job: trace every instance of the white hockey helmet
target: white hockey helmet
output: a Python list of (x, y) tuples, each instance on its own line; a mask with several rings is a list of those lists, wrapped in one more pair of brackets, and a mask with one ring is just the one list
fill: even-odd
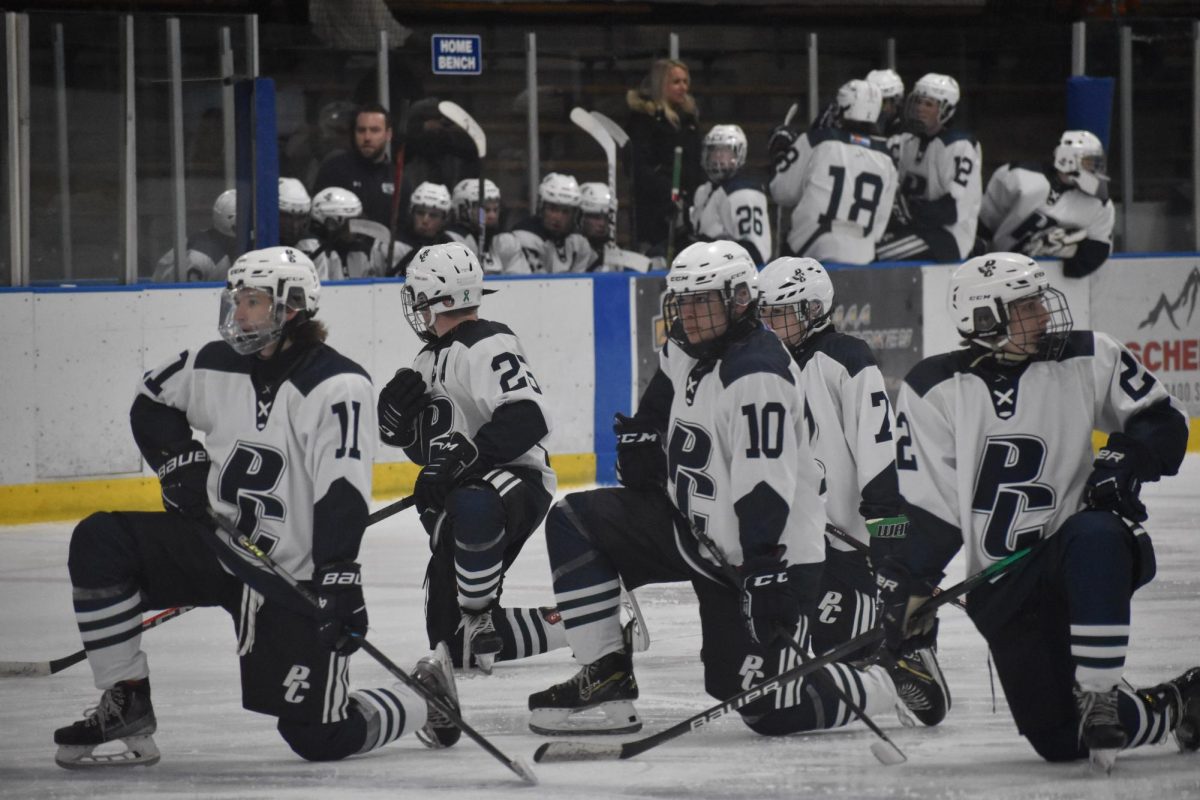
[(866, 77), (866, 81), (877, 87), (880, 91), (882, 100), (895, 99), (899, 100), (903, 97), (905, 89), (903, 81), (895, 70), (891, 69), (870, 70)]
[(229, 189), (222, 192), (215, 200), (212, 209), (212, 219), (213, 227), (220, 233), (229, 237), (235, 236), (236, 226), (236, 215), (237, 189)]
[[(228, 271), (226, 287), (222, 294), (219, 327), (220, 336), (239, 354), (245, 355), (258, 352), (271, 343), (280, 339), (289, 326), (304, 324), (316, 314), (319, 306), (320, 282), (315, 266), (306, 254), (296, 248), (280, 246), (251, 251), (239, 257)], [(242, 320), (238, 319), (239, 298), (245, 290), (256, 290), (270, 298), (271, 309), (259, 319), (252, 309)], [(299, 311), (290, 323), (287, 318), (288, 309)]]
[(817, 260), (806, 257), (781, 257), (767, 264), (758, 276), (760, 311), (764, 320), (789, 346), (799, 345), (808, 335), (829, 326), (834, 307), (834, 288), (827, 272)]
[[(950, 279), (948, 298), (949, 310), (959, 332), (965, 339), (991, 350), (1002, 360), (1019, 361), (1034, 355), (1051, 360), (1060, 354), (1073, 323), (1064, 294), (1051, 287), (1045, 270), (1029, 256), (1008, 252), (994, 252), (973, 258), (956, 268)], [(1014, 303), (1038, 300), (1034, 312), (1023, 312), (1015, 323), (1021, 327), (1014, 330)]]
[[(666, 277), (666, 291), (663, 297), (662, 310), (668, 336), (684, 353), (699, 359), (718, 357), (728, 343), (759, 327), (757, 312), (758, 289), (757, 284), (758, 273), (753, 260), (743, 247), (731, 241), (695, 242), (676, 256)], [(720, 312), (713, 308), (713, 299), (720, 302)]]
[(882, 96), (878, 87), (866, 80), (852, 79), (843, 84), (837, 92), (836, 101), (838, 112), (838, 118), (842, 121), (857, 122), (872, 125), (876, 123), (880, 115)]
[(614, 210), (617, 205), (607, 184), (600, 182), (588, 182), (580, 185), (580, 194), (581, 198), (580, 205), (581, 212), (586, 215), (607, 215), (610, 210)]
[(579, 184), (573, 176), (552, 172), (543, 177), (539, 185), (538, 192), (538, 211), (547, 203), (573, 208), (578, 208), (581, 201), (581, 196)]
[(409, 199), (410, 209), (422, 208), (438, 210), (448, 216), (451, 206), (451, 196), (448, 189), (444, 185), (426, 181), (420, 184), (414, 189)]
[(312, 204), (312, 199), (301, 181), (295, 178), (287, 177), (280, 177), (278, 182), (279, 210), (284, 213), (307, 216), (310, 212)]
[(747, 152), (747, 139), (740, 126), (733, 124), (720, 124), (713, 127), (702, 140), (701, 164), (711, 182), (718, 183), (734, 176), (745, 164)]
[(461, 243), (454, 242), (423, 247), (408, 264), (402, 295), (405, 317), (415, 333), (429, 343), (437, 338), (434, 332), (437, 314), (445, 311), (478, 307), (484, 295), (493, 292), (484, 288), (484, 272), (476, 255)]
[(1103, 147), (1098, 137), (1090, 131), (1083, 130), (1065, 131), (1054, 151), (1054, 168), (1081, 190), (1091, 195), (1096, 195), (1100, 189), (1100, 183), (1110, 180), (1105, 170), (1105, 155)]
[(349, 190), (338, 187), (329, 187), (317, 193), (312, 202), (311, 217), (316, 224), (326, 230), (339, 228), (350, 220), (362, 216), (363, 206), (358, 196)]
[[(926, 98), (935, 101), (938, 107), (938, 127), (946, 125), (953, 116), (961, 97), (958, 83), (952, 76), (935, 73), (928, 73), (920, 78), (915, 84), (907, 100), (906, 116), (911, 121), (915, 120), (913, 107), (917, 99)], [(933, 133), (928, 129), (925, 133)]]
[[(465, 178), (456, 184), (451, 195), (451, 203), (455, 217), (460, 223), (469, 224), (476, 222), (476, 206), (479, 201), (479, 178)], [(490, 180), (484, 179), (484, 201), (501, 201), (501, 194), (497, 185)]]

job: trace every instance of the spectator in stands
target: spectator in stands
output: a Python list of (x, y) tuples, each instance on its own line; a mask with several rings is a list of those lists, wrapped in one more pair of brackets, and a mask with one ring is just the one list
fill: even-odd
[(408, 112), (405, 130), (405, 181), (411, 185), (428, 182), (452, 187), (465, 178), (478, 178), (480, 163), (474, 142), (464, 131), (441, 114), (438, 108), (439, 98), (427, 97), (413, 104)]
[(336, 187), (352, 191), (363, 204), (362, 217), (390, 228), (393, 196), (396, 190), (391, 150), (393, 131), (389, 112), (380, 105), (370, 104), (358, 108), (351, 134), (353, 149), (329, 159), (322, 164), (312, 187), (314, 197), (323, 189)]
[[(639, 89), (629, 91), (626, 98), (630, 113), (627, 129), (633, 146), (632, 166), (634, 189), (636, 239), (643, 250), (657, 254), (664, 250), (671, 224), (682, 222), (682, 209), (690, 207), (694, 191), (705, 179), (700, 162), (701, 140), (696, 102), (690, 93), (690, 76), (687, 66), (679, 60), (662, 59), (655, 61)], [(683, 202), (679, 208), (672, 205), (671, 198), (674, 151), (677, 146), (682, 148), (681, 194)]]
[(980, 212), (978, 235), (982, 252), (1001, 251), (1017, 252), (1033, 257), (1060, 258), (1064, 263), (1064, 274), (1069, 277), (1084, 277), (1099, 268), (1110, 256), (1115, 215), (1113, 203), (1108, 197), (1103, 145), (1090, 131), (1065, 131), (1054, 151), (1053, 163), (1006, 164), (996, 170), (989, 181)]
[(186, 245), (186, 256), (180, 271), (176, 273), (175, 252), (173, 247), (158, 260), (153, 276), (154, 282), (224, 281), (229, 268), (238, 255), (235, 238), (237, 191), (230, 188), (219, 195), (212, 208), (212, 226), (188, 237)]
[(949, 262), (964, 261), (973, 249), (982, 194), (980, 147), (972, 134), (949, 126), (961, 98), (958, 82), (949, 75), (930, 73), (919, 79), (906, 99), (904, 117), (907, 131), (889, 139), (888, 145), (896, 162), (900, 180), (889, 228), (876, 248), (878, 261), (915, 259)]

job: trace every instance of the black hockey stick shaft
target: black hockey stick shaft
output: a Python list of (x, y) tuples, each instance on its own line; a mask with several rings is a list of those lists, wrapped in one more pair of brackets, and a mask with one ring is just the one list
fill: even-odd
[(368, 516), (366, 525), (370, 526), (390, 517), (415, 505), (416, 500), (415, 495), (410, 495), (402, 499), (377, 510)]
[[(831, 523), (827, 523), (825, 527), (826, 532), (854, 548), (856, 550), (865, 554), (870, 554), (870, 550), (869, 546), (859, 541), (845, 531)], [(966, 612), (966, 603), (960, 598), (951, 603), (956, 607)], [(936, 586), (932, 586), (932, 595), (935, 596), (941, 592), (940, 588)]]
[[(837, 682), (833, 681), (831, 685), (841, 701), (856, 716), (879, 738), (891, 748), (891, 752), (881, 752), (876, 754), (878, 759), (884, 764), (893, 764), (906, 761), (907, 757), (885, 732), (875, 723), (860, 704), (856, 703)], [(744, 591), (745, 581), (720, 548), (708, 535), (692, 525), (691, 529), (696, 537), (712, 555), (717, 562), (723, 573), (739, 590)], [(775, 632), (776, 638), (782, 640), (798, 657), (803, 665), (811, 660), (807, 650), (782, 628), (776, 628)]]
[[(361, 648), (396, 678), (423, 698), (437, 710), (446, 716), (465, 734), (491, 755), (528, 783), (535, 784), (537, 779), (528, 766), (510, 758), (468, 724), (455, 709), (433, 694), (422, 684), (398, 666), (363, 636), (356, 635)], [(280, 566), (265, 552), (234, 527), (232, 523), (215, 512), (210, 512), (210, 518), (224, 534), (230, 546), (251, 555), (273, 574), (279, 578), (316, 611), (319, 607), (319, 602), (312, 590), (301, 584), (288, 572)]]
[[(86, 659), (86, 649), (81, 649), (67, 656), (47, 661), (8, 661), (0, 662), (0, 677), (31, 676), (45, 676), (57, 673)], [(193, 606), (180, 606), (166, 609), (144, 619), (141, 624), (141, 630), (144, 632), (191, 610)]]
[[(803, 664), (797, 666), (655, 734), (618, 745), (581, 742), (575, 743), (552, 742), (541, 745), (535, 753), (534, 761), (549, 761), (603, 760), (632, 758), (663, 743), (700, 728), (723, 716), (781, 689), (787, 684), (879, 641), (884, 637), (884, 630), (878, 626), (851, 639), (830, 651)], [(1000, 575), (1033, 552), (1034, 547), (1026, 547), (976, 573), (931, 599), (923, 606), (924, 610), (931, 611), (966, 594), (981, 584)]]

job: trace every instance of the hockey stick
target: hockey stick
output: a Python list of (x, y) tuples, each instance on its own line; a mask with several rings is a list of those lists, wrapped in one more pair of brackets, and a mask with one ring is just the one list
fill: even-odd
[(389, 274), (392, 270), (399, 219), (401, 189), (404, 171), (405, 143), (401, 143), (395, 155), (394, 185), (389, 229), (390, 233), (385, 270), (385, 274)]
[[(465, 734), (472, 739), (486, 751), (529, 784), (537, 784), (538, 780), (530, 765), (521, 760), (511, 759), (464, 721), (459, 713), (393, 662), (361, 634), (354, 634), (362, 649), (396, 678), (423, 698), (438, 711), (446, 716)], [(210, 518), (225, 535), (226, 542), (232, 549), (250, 555), (286, 584), (308, 605), (315, 610), (320, 607), (316, 595), (275, 562), (268, 554), (252, 542), (229, 521), (214, 511), (210, 511)]]
[(478, 199), (479, 257), (482, 259), (487, 251), (487, 240), (485, 201), (485, 189), (483, 163), (487, 150), (485, 133), (472, 116), (459, 105), (451, 101), (441, 101), (438, 105), (439, 112), (451, 121), (468, 135), (475, 145), (480, 164), (478, 180)]
[(671, 205), (671, 215), (669, 223), (666, 260), (669, 269), (674, 258), (676, 231), (681, 210), (680, 206), (681, 190), (682, 146), (676, 146), (674, 150), (672, 174), (672, 182), (670, 199)]
[[(831, 523), (827, 523), (825, 527), (826, 532), (849, 545), (858, 551), (868, 555), (870, 554), (870, 550), (869, 546), (862, 543), (843, 530)], [(961, 610), (966, 611), (966, 603), (960, 598), (955, 600), (952, 604)], [(932, 589), (933, 597), (940, 593), (940, 589), (935, 586)]]
[(607, 168), (607, 179), (611, 200), (607, 215), (609, 241), (616, 242), (616, 143), (606, 128), (592, 114), (580, 107), (576, 106), (570, 112), (571, 121), (592, 137), (601, 147), (604, 152)]
[[(879, 739), (871, 745), (872, 754), (884, 765), (896, 765), (904, 762), (908, 759), (883, 730), (873, 721), (860, 704), (856, 703), (835, 680), (831, 684), (839, 698)], [(689, 524), (689, 527), (696, 538), (710, 553), (717, 562), (723, 574), (740, 591), (744, 591), (744, 580), (719, 547), (706, 533)], [(808, 663), (811, 659), (804, 647), (799, 644), (784, 630), (777, 628), (774, 632), (777, 638), (782, 639), (799, 658), (802, 663)]]
[[(781, 691), (787, 684), (858, 651), (881, 640), (885, 636), (882, 627), (876, 627), (846, 642), (823, 655), (797, 666), (655, 734), (620, 744), (588, 742), (552, 742), (541, 745), (534, 754), (534, 762), (563, 762), (585, 760), (616, 760), (632, 758), (665, 742), (700, 728), (773, 692)], [(1006, 558), (992, 564), (931, 599), (919, 610), (919, 614), (932, 613), (938, 607), (966, 594), (981, 584), (1002, 574), (1033, 552), (1036, 546), (1022, 548)]]
[(620, 125), (601, 112), (593, 110), (589, 113), (609, 134), (616, 144), (618, 149), (623, 148), (629, 141), (629, 136)]
[[(81, 649), (67, 656), (47, 661), (0, 661), (0, 677), (22, 677), (45, 676), (57, 673), (86, 659), (86, 649)], [(141, 624), (141, 630), (144, 632), (193, 609), (192, 605), (168, 608), (144, 619)]]
[[(0, 661), (0, 677), (21, 677), (46, 676), (57, 673), (86, 659), (86, 649), (81, 649), (67, 656), (47, 661)], [(409, 508), (415, 504), (415, 496), (410, 495), (396, 502), (377, 510), (368, 517), (367, 524), (369, 526)], [(192, 606), (169, 608), (143, 620), (142, 631), (146, 631), (191, 610)]]
[[(777, 203), (776, 207), (775, 232), (772, 242), (772, 258), (777, 258), (780, 254), (783, 220), (783, 207)], [(793, 103), (786, 113), (784, 118), (783, 127), (790, 125), (799, 109), (798, 103)]]

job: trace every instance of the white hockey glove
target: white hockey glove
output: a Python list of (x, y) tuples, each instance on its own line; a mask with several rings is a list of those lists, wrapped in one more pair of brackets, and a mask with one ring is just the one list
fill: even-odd
[(1055, 226), (1039, 232), (1031, 238), (1025, 249), (1025, 253), (1031, 257), (1044, 256), (1055, 257), (1065, 259), (1074, 257), (1077, 251), (1079, 243), (1086, 239), (1086, 230), (1069, 231), (1059, 226)]

